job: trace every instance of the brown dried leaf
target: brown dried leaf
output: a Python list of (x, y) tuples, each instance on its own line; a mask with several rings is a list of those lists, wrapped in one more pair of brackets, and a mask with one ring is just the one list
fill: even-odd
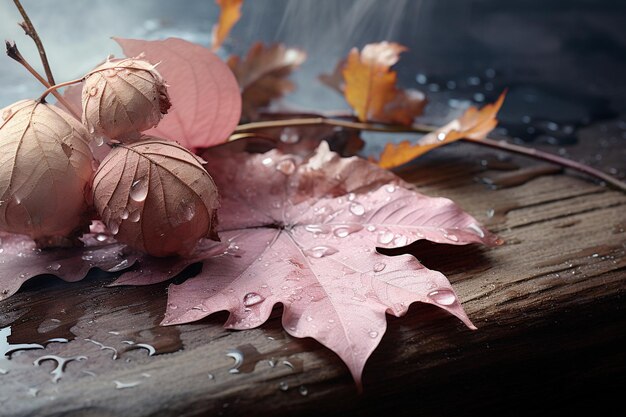
[(228, 36), (234, 25), (238, 22), (241, 17), (241, 7), (243, 3), (243, 0), (216, 0), (216, 4), (220, 7), (220, 14), (218, 23), (213, 27), (212, 36), (212, 50), (215, 51), (220, 47), (223, 42)]
[(192, 252), (199, 239), (206, 236), (216, 239), (216, 211), (219, 204), (216, 186), (195, 155), (176, 143), (146, 136), (143, 141), (114, 148), (102, 162), (94, 179), (94, 206), (109, 229), (118, 241), (154, 256), (187, 255)]
[(495, 103), (485, 105), (480, 111), (475, 107), (468, 108), (464, 114), (459, 118), (452, 121), (441, 128), (424, 136), (418, 143), (412, 144), (408, 141), (404, 141), (398, 144), (388, 143), (381, 154), (378, 165), (387, 169), (396, 167), (406, 163), (423, 154), (437, 147), (448, 144), (463, 138), (479, 139), (483, 139), (497, 126), (497, 121), (496, 116), (503, 103), (506, 92), (503, 92), (499, 97)]
[(280, 44), (266, 46), (259, 42), (252, 46), (243, 60), (239, 57), (233, 56), (228, 59), (228, 65), (235, 75), (242, 91), (242, 118), (247, 119), (255, 119), (258, 115), (258, 109), (268, 106), (272, 100), (278, 99), (295, 88), (294, 84), (288, 78), (291, 72), (304, 62), (306, 58), (305, 52), (295, 48), (290, 48)]

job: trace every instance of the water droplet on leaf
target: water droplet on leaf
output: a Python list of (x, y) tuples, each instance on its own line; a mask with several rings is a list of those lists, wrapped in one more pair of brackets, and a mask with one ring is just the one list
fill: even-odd
[(146, 199), (148, 192), (148, 186), (147, 182), (145, 178), (141, 178), (136, 180), (132, 183), (130, 193), (130, 197), (134, 200), (138, 202), (142, 202)]
[(384, 270), (386, 266), (386, 264), (382, 262), (377, 262), (379, 263), (374, 264), (373, 268), (374, 272), (380, 272)]
[(436, 290), (429, 293), (428, 295), (435, 303), (446, 306), (449, 306), (455, 303), (456, 299), (455, 294), (451, 290), (445, 289), (439, 289), (441, 290)]
[(320, 245), (322, 246), (317, 246), (304, 251), (304, 253), (308, 256), (315, 258), (320, 258), (334, 254), (338, 252), (339, 251), (335, 248), (328, 246)]
[(264, 301), (264, 297), (259, 294), (254, 292), (250, 292), (245, 295), (243, 300), (243, 304), (247, 307), (249, 307), (260, 303)]
[(352, 202), (349, 207), (350, 212), (355, 215), (358, 216), (362, 216), (365, 212), (365, 208), (360, 203), (356, 202)]

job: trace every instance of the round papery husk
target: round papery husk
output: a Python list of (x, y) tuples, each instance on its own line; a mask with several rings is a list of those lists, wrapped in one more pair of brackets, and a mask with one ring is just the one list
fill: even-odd
[(200, 238), (207, 237), (218, 240), (216, 230), (217, 222), (218, 194), (217, 187), (196, 156), (186, 149), (174, 142), (146, 136), (139, 142), (115, 146), (102, 162), (94, 178), (93, 192), (94, 206), (103, 221), (118, 241), (151, 255), (160, 257), (176, 255), (190, 255)]
[(143, 60), (132, 58), (118, 60), (114, 59), (108, 60), (90, 72), (85, 78), (82, 91), (82, 120), (92, 134), (101, 142), (106, 138), (123, 141), (127, 138), (136, 138), (140, 132), (156, 126), (171, 105), (165, 82), (153, 65)]
[(89, 135), (84, 126), (68, 113), (56, 106), (31, 100), (24, 100), (13, 104), (0, 111), (2, 118), (0, 125), (0, 210), (0, 229), (8, 232), (28, 235), (44, 246), (67, 245), (89, 226), (89, 218), (87, 214), (91, 180), (93, 175), (93, 158), (88, 145)]

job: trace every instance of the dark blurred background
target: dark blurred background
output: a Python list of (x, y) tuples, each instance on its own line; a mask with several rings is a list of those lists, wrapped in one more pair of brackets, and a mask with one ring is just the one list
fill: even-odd
[[(345, 56), (351, 47), (384, 40), (396, 41), (409, 47), (397, 67), (402, 86), (422, 89), (431, 98), (426, 117), (428, 121), (442, 122), (468, 106), (494, 100), (505, 87), (509, 91), (495, 136), (506, 137), (589, 163), (620, 177), (626, 175), (626, 2), (603, 0), (525, 0), (509, 1), (487, 0), (248, 0), (243, 7), (243, 16), (220, 52), (224, 57), (232, 53), (243, 54), (254, 41), (281, 42), (307, 50), (309, 59), (295, 75), (299, 90), (285, 99), (284, 103), (292, 107), (323, 110), (346, 108), (344, 101), (317, 81), (317, 74), (332, 71), (338, 59)], [(111, 53), (121, 53), (111, 36), (152, 39), (176, 36), (205, 45), (209, 44), (212, 25), (216, 22), (219, 10), (212, 0), (175, 2), (164, 0), (133, 2), (114, 0), (82, 1), (59, 0), (54, 2), (22, 0), (45, 44), (58, 81), (76, 78)], [(42, 89), (24, 70), (8, 58), (0, 59), (0, 108), (22, 98), (36, 96)], [(16, 24), (20, 19), (11, 0), (0, 0), (0, 32), (4, 38), (16, 40), (23, 53), (38, 65), (36, 50)]]

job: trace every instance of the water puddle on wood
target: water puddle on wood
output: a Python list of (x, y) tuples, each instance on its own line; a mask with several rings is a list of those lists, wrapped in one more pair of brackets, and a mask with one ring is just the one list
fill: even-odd
[[(69, 285), (55, 278), (48, 276), (37, 278), (28, 283), (14, 296), (0, 303), (0, 382), (5, 374), (33, 368), (32, 358), (28, 364), (25, 360), (13, 360), (11, 356), (20, 356), (23, 350), (42, 349), (41, 355), (35, 356), (37, 365), (53, 352), (58, 358), (87, 357), (93, 360), (80, 360), (86, 362), (121, 359), (129, 360), (130, 351), (137, 351), (148, 356), (175, 352), (183, 348), (178, 326), (159, 326), (165, 309), (167, 283), (141, 287), (105, 287), (113, 279), (110, 275), (100, 276), (91, 276), (80, 282)], [(52, 376), (58, 381), (62, 375), (64, 365)], [(67, 348), (51, 345), (67, 343), (73, 345)], [(50, 366), (44, 361), (42, 365), (47, 371)]]

